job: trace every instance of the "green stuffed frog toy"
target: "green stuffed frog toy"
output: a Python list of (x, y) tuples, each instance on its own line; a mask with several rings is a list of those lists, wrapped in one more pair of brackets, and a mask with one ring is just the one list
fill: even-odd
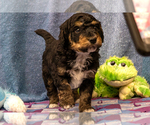
[(126, 57), (118, 58), (120, 57), (113, 56), (106, 60), (104, 64), (100, 66), (95, 76), (95, 88), (93, 92), (93, 98), (96, 97), (114, 97), (119, 96), (120, 99), (129, 99), (133, 97), (139, 96), (140, 97), (150, 97), (150, 92), (149, 85), (146, 80), (146, 79), (142, 77), (137, 75), (138, 72), (135, 67), (132, 61)]

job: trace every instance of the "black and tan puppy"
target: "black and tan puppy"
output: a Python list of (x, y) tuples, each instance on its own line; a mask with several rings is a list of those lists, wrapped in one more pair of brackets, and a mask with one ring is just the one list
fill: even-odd
[(92, 16), (92, 15), (84, 13), (79, 13), (73, 15), (60, 26), (60, 31), (59, 40), (55, 40), (47, 31), (40, 29), (35, 31), (36, 33), (44, 38), (46, 42), (46, 46), (45, 50), (43, 54), (43, 61), (42, 65), (43, 77), (45, 85), (47, 90), (47, 94), (50, 100), (49, 108), (56, 107), (60, 106), (66, 109), (68, 109), (74, 106), (75, 102), (78, 97), (77, 89), (79, 88), (80, 97), (79, 108), (79, 112), (90, 112), (95, 110), (91, 106), (91, 99), (94, 86), (94, 80), (95, 74), (99, 65), (99, 48), (101, 47), (103, 40), (103, 32), (101, 27), (101, 23)]

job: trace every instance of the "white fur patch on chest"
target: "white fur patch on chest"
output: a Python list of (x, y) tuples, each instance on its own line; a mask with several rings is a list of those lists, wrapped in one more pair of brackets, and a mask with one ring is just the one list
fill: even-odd
[(71, 89), (73, 89), (78, 88), (86, 77), (86, 74), (85, 70), (87, 67), (88, 61), (86, 60), (91, 60), (92, 58), (88, 52), (84, 53), (86, 52), (82, 53), (84, 52), (77, 52), (77, 57), (74, 63), (74, 65), (73, 65), (71, 70), (70, 71), (71, 80), (70, 83)]

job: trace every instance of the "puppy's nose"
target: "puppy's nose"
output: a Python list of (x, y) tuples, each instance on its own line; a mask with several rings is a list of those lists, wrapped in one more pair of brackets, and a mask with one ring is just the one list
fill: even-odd
[(95, 44), (97, 40), (97, 38), (93, 38), (88, 40), (93, 44)]

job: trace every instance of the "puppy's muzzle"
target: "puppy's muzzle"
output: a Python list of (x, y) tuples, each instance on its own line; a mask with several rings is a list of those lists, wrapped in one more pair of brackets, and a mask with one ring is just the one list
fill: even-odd
[(97, 41), (97, 37), (92, 38), (88, 39), (91, 44), (95, 44)]
[(95, 44), (97, 41), (97, 37), (98, 37), (96, 32), (94, 32), (96, 31), (90, 28), (87, 30), (91, 29), (90, 30), (88, 33), (88, 40), (91, 44)]

